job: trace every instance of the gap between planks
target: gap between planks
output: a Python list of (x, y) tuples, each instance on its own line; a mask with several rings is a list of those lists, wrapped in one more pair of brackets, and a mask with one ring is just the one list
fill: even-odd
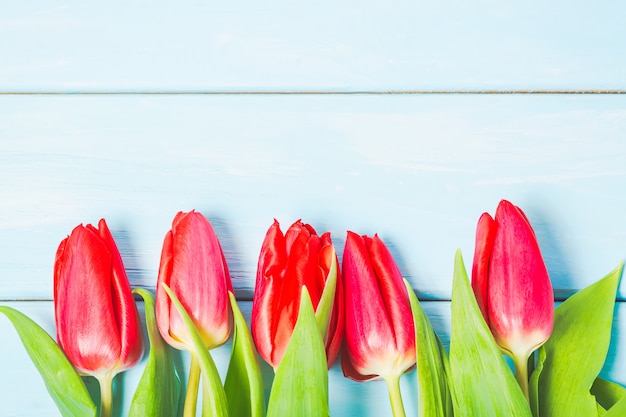
[(513, 89), (499, 90), (485, 89), (469, 90), (455, 89), (447, 90), (368, 90), (346, 91), (321, 90), (279, 91), (222, 91), (218, 90), (178, 91), (134, 91), (130, 90), (108, 91), (87, 90), (83, 91), (0, 91), (0, 95), (119, 95), (617, 95), (626, 94), (626, 89)]
[[(77, 95), (167, 95), (175, 96), (180, 95), (617, 95), (626, 94), (626, 89), (527, 89), (492, 90), (488, 89), (479, 89), (475, 90), (373, 90), (349, 91), (222, 91), (84, 91), (0, 91), (0, 95), (13, 96), (39, 95), (44, 96)], [(10, 298), (4, 299), (0, 298), (0, 302), (52, 302), (52, 298), (30, 298), (26, 299)], [(246, 290), (239, 290), (236, 299), (243, 302), (252, 301), (252, 294)], [(450, 302), (450, 298), (422, 297), (418, 296), (418, 301), (429, 302)], [(555, 294), (555, 302), (563, 301), (568, 298), (567, 290), (562, 294)], [(615, 302), (622, 302), (626, 301), (618, 297)], [(142, 301), (140, 297), (136, 297), (138, 301)]]

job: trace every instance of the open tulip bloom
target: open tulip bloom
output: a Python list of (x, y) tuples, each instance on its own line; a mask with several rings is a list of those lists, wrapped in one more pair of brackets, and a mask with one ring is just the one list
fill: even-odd
[[(283, 234), (276, 219), (267, 232), (259, 257), (251, 320), (252, 334), (260, 356), (276, 369), (284, 354), (294, 329), (300, 308), (300, 299), (303, 286), (307, 288), (313, 307), (317, 309), (333, 264), (337, 264), (337, 257), (328, 232), (319, 237), (313, 227), (298, 220)], [(343, 335), (343, 289), (340, 275), (337, 271), (335, 296), (329, 326), (324, 338), (328, 365), (330, 367), (338, 355)]]
[[(283, 234), (276, 220), (267, 231), (259, 256), (251, 319), (248, 324), (237, 304), (224, 254), (210, 222), (200, 212), (178, 212), (164, 239), (155, 297), (146, 289), (134, 289), (143, 298), (150, 349), (127, 417), (175, 417), (179, 412), (180, 383), (169, 346), (189, 351), (191, 357), (183, 417), (195, 417), (199, 386), (202, 379), (202, 417), (316, 417), (329, 415), (328, 370), (340, 351), (343, 375), (355, 381), (385, 380), (394, 417), (406, 416), (399, 384), (402, 376), (417, 366), (418, 416), (615, 417), (626, 416), (626, 388), (599, 377), (609, 350), (616, 295), (623, 265), (554, 308), (553, 290), (535, 233), (522, 209), (502, 199), (493, 217), (485, 212), (478, 221), (470, 284), (460, 250), (456, 253), (452, 285), (450, 340), (448, 352), (438, 337), (408, 280), (404, 280), (393, 256), (378, 235), (371, 237), (347, 231), (340, 274), (337, 256), (328, 232), (318, 236), (313, 227), (298, 220)], [(15, 309), (0, 305), (0, 312), (10, 320), (63, 417), (96, 417), (99, 412), (81, 376), (97, 377), (101, 390), (100, 417), (111, 417), (113, 377), (142, 360), (144, 347), (141, 324), (121, 256), (104, 219), (96, 227), (79, 225), (59, 245), (54, 263), (54, 313), (58, 343), (39, 325)], [(229, 368), (223, 382), (209, 350), (225, 343), (234, 332)], [(267, 403), (259, 356), (275, 369)], [(514, 371), (505, 356), (512, 358)]]

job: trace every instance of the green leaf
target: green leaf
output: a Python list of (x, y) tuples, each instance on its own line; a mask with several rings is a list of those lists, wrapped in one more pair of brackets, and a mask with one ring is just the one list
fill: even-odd
[(337, 280), (337, 261), (333, 250), (332, 258), (333, 260), (326, 280), (324, 289), (315, 314), (323, 339), (326, 339), (333, 309)]
[(441, 343), (408, 281), (404, 280), (408, 293), (415, 326), (415, 330), (418, 388), (418, 417), (444, 417), (452, 415), (452, 403), (444, 368), (444, 357), (446, 353), (440, 348)]
[(202, 396), (203, 403), (202, 412), (202, 417), (217, 417), (228, 416), (228, 407), (226, 395), (216, 366), (208, 350), (204, 345), (202, 340), (194, 324), (186, 310), (172, 290), (163, 282), (162, 284), (165, 290), (182, 319), (185, 326), (192, 340), (193, 345), (188, 347), (191, 354), (195, 357), (199, 364), (201, 370), (203, 391)]
[(154, 298), (150, 292), (144, 289), (134, 289), (133, 293), (138, 294), (144, 299), (147, 331), (150, 344), (150, 349), (145, 368), (132, 400), (128, 417), (171, 417), (177, 415), (181, 385), (176, 372), (171, 350), (161, 337), (156, 320)]
[[(610, 410), (610, 415), (621, 416), (626, 415), (626, 392), (626, 388), (620, 385), (601, 378), (597, 378), (591, 388), (591, 393), (595, 396), (598, 403), (602, 408), (604, 410)], [(617, 413), (616, 410), (620, 410), (621, 413)]]
[(305, 287), (303, 286), (299, 313), (297, 322), (283, 358), (277, 369), (269, 398), (267, 417), (282, 417), (286, 416), (311, 417), (320, 417), (329, 416), (328, 395), (328, 374), (325, 350), (310, 298)]
[(453, 398), (455, 416), (506, 416), (527, 417), (531, 416), (530, 408), (521, 389), (505, 360), (482, 316), (469, 283), (460, 250), (456, 252), (452, 294), (452, 320), (450, 350), (450, 382)]
[(449, 358), (441, 340), (438, 339), (439, 350), (446, 381), (446, 385), (448, 389), (447, 394), (448, 397), (445, 400), (446, 407), (446, 411), (445, 415), (448, 417), (454, 417), (454, 407), (450, 375), (451, 375), (450, 368)]
[(538, 357), (537, 362), (535, 368), (530, 377), (529, 384), (529, 393), (531, 408), (534, 417), (539, 417), (540, 414), (539, 409), (539, 378), (541, 374), (546, 357), (545, 349), (543, 346), (538, 349), (537, 353)]
[(238, 306), (234, 295), (229, 291), (230, 301), (233, 313), (234, 323), (234, 338), (232, 346), (232, 352), (224, 386), (228, 401), (230, 417), (263, 417), (264, 411), (264, 393), (262, 375), (259, 361), (252, 338), (244, 317)]
[(33, 363), (39, 372), (51, 397), (64, 417), (75, 417), (96, 416), (97, 409), (87, 390), (83, 381), (65, 354), (44, 329), (31, 319), (19, 311), (7, 306), (0, 306), (0, 312), (6, 315), (12, 323)]
[(555, 320), (553, 333), (544, 346), (546, 357), (539, 380), (539, 409), (541, 417), (584, 417), (597, 415), (596, 399), (590, 392), (590, 388), (602, 369), (609, 347), (616, 292), (622, 270), (622, 264), (603, 279), (576, 293), (561, 304), (555, 311)]

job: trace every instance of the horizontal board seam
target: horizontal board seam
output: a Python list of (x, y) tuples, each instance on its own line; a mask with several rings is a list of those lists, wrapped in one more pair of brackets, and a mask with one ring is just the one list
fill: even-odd
[(626, 94), (626, 89), (508, 89), (500, 90), (482, 89), (472, 90), (454, 89), (448, 90), (442, 89), (440, 90), (368, 90), (346, 91), (324, 90), (265, 91), (226, 91), (214, 90), (182, 91), (134, 91), (130, 90), (108, 91), (30, 91), (0, 91), (0, 95), (102, 95), (230, 95), (615, 95)]

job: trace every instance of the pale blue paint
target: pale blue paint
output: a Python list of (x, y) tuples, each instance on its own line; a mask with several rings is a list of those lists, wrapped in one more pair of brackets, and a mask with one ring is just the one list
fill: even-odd
[(96, 223), (102, 217), (106, 218), (121, 248), (134, 285), (154, 287), (162, 242), (176, 211), (198, 209), (212, 221), (223, 244), (236, 286), (249, 296), (254, 284), (257, 258), (265, 232), (275, 217), (284, 228), (300, 217), (321, 232), (330, 231), (341, 255), (346, 229), (365, 234), (378, 233), (391, 248), (402, 270), (423, 298), (449, 299), (454, 251), (461, 247), (468, 267), (471, 263), (476, 222), (483, 211), (494, 212), (499, 199), (506, 197), (526, 211), (536, 231), (559, 297), (594, 282), (614, 268), (626, 256), (626, 223), (624, 219), (626, 172), (626, 143), (621, 139), (626, 129), (626, 102), (619, 96), (450, 96), (78, 96), (0, 97), (0, 266), (0, 298), (52, 298), (52, 264), (57, 245), (78, 223)]
[[(54, 327), (51, 301), (23, 301), (52, 298), (52, 266), (57, 245), (78, 223), (94, 223), (105, 216), (120, 247), (133, 286), (154, 287), (162, 241), (176, 211), (196, 208), (211, 220), (222, 243), (240, 297), (251, 297), (260, 242), (275, 217), (285, 228), (298, 217), (331, 234), (341, 256), (346, 230), (382, 236), (422, 299), (449, 299), (454, 251), (460, 247), (470, 268), (475, 224), (482, 211), (493, 212), (501, 197), (522, 206), (533, 224), (559, 297), (584, 287), (613, 269), (626, 256), (626, 167), (626, 102), (622, 96), (394, 95), (185, 96), (0, 96), (0, 302), (18, 307), (52, 332)], [(44, 1), (13, 2), (0, 12), (0, 92), (161, 91), (228, 91), (232, 92), (442, 90), (626, 89), (624, 2), (606, 1), (591, 5), (575, 1), (509, 3), (446, 1), (291, 2), (113, 1), (101, 5), (70, 0), (52, 5)], [(1, 415), (54, 416), (58, 414), (8, 321), (0, 317)], [(356, 384), (345, 379), (336, 365), (330, 372), (331, 413), (335, 416), (389, 416), (386, 392), (380, 384)], [(625, 307), (619, 302), (604, 377), (626, 385)], [(449, 302), (423, 303), (445, 345), (449, 336)], [(126, 409), (142, 366), (126, 374), (121, 407)], [(226, 346), (215, 354), (223, 374), (228, 355)], [(409, 413), (415, 415), (415, 399), (408, 394)], [(414, 387), (414, 375), (405, 380), (404, 392)], [(625, 283), (618, 295), (626, 300)]]
[(65, 91), (98, 90), (222, 90), (245, 91), (276, 90), (333, 90), (337, 91), (433, 89), (625, 89), (626, 65), (624, 50), (626, 5), (619, 1), (584, 2), (559, 0), (548, 3), (536, 0), (516, 3), (481, 0), (472, 2), (423, 0), (294, 2), (285, 0), (260, 2), (149, 1), (90, 3), (71, 0), (53, 3), (44, 1), (14, 2), (0, 14), (0, 90), (42, 90)]

